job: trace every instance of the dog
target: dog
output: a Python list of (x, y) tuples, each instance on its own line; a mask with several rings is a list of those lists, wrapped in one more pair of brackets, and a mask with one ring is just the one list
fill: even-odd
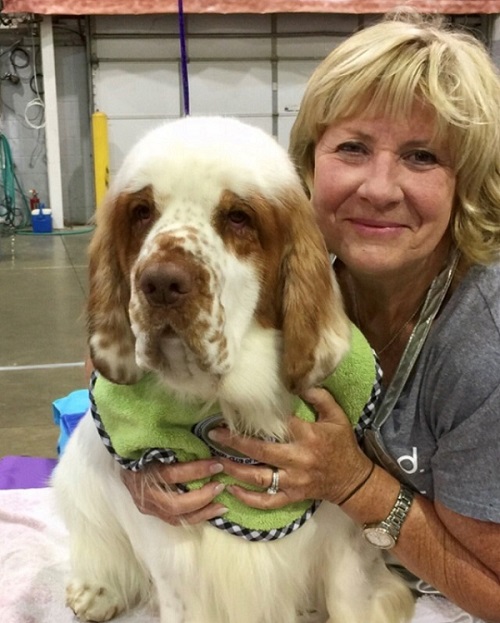
[[(211, 404), (217, 401), (228, 427), (240, 433), (285, 440), (291, 397), (320, 382), (336, 367), (350, 346), (350, 326), (313, 211), (286, 151), (266, 132), (228, 117), (188, 117), (168, 123), (150, 132), (130, 151), (97, 212), (97, 228), (90, 246), (89, 341), (92, 361), (101, 376), (115, 384), (131, 385), (150, 374), (179, 399)], [(313, 615), (331, 623), (401, 623), (409, 618), (413, 603), (406, 585), (387, 569), (379, 552), (365, 542), (359, 528), (336, 506), (324, 501), (301, 528), (282, 538), (266, 542), (250, 542), (205, 523), (194, 526), (173, 526), (139, 512), (120, 477), (121, 467), (99, 438), (89, 413), (72, 436), (54, 476), (54, 487), (70, 536), (72, 577), (67, 589), (68, 604), (82, 620), (105, 621), (155, 594), (162, 623), (298, 623)]]

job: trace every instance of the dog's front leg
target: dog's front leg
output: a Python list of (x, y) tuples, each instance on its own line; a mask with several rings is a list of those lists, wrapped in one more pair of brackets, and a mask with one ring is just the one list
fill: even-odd
[[(164, 585), (160, 588), (159, 586), (157, 598), (160, 610), (160, 623), (187, 623), (185, 616), (185, 611), (183, 601), (175, 591)], [(196, 623), (205, 623), (200, 621)]]
[(103, 622), (108, 621), (118, 615), (125, 609), (125, 605), (121, 601), (119, 594), (96, 584), (88, 584), (78, 580), (74, 580), (66, 587), (66, 605), (71, 608), (76, 616), (82, 621)]
[(119, 468), (100, 440), (88, 413), (83, 419), (74, 433), (56, 470), (52, 482), (59, 507), (69, 533), (71, 568), (71, 579), (67, 587), (67, 604), (82, 621), (107, 621), (146, 598), (150, 589), (149, 577), (135, 556), (122, 521), (125, 515), (138, 512), (119, 476)]

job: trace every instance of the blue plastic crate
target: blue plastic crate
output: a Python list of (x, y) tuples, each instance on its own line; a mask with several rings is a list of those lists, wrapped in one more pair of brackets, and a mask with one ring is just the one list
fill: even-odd
[(52, 216), (51, 211), (44, 209), (44, 204), (40, 204), (40, 209), (36, 211), (32, 212), (31, 216), (33, 232), (36, 233), (52, 233), (53, 229), (52, 220)]

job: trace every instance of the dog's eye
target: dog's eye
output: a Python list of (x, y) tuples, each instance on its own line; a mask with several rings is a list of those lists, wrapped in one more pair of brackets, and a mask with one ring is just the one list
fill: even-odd
[(228, 221), (236, 228), (241, 228), (246, 226), (250, 224), (250, 218), (247, 213), (242, 210), (233, 210), (228, 213)]
[(133, 210), (133, 217), (135, 221), (144, 224), (148, 223), (153, 217), (153, 209), (147, 204), (140, 204), (135, 206)]

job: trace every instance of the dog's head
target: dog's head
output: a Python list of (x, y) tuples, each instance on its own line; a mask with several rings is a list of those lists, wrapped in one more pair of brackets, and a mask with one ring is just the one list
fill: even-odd
[(286, 152), (266, 133), (231, 118), (190, 117), (172, 122), (150, 132), (133, 148), (114, 180), (102, 206), (98, 207), (96, 232), (90, 246), (90, 294), (88, 306), (88, 327), (92, 361), (101, 374), (117, 383), (134, 383), (147, 368), (169, 379), (191, 378), (192, 393), (205, 393), (204, 383), (222, 378), (235, 366), (248, 333), (255, 327), (277, 331), (282, 340), (282, 377), (287, 388), (295, 393), (321, 380), (333, 370), (348, 347), (349, 329), (322, 237), (315, 223), (313, 212)]

